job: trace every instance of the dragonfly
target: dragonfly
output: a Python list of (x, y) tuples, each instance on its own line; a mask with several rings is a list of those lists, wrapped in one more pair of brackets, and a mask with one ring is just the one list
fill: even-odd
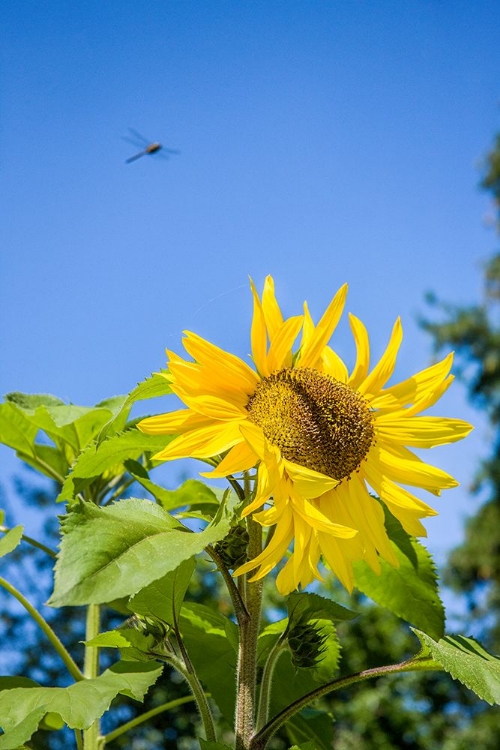
[(133, 144), (137, 148), (141, 149), (139, 152), (130, 157), (125, 160), (125, 163), (130, 163), (138, 159), (143, 156), (157, 153), (161, 151), (160, 156), (167, 159), (169, 158), (168, 154), (179, 154), (180, 151), (173, 149), (164, 147), (160, 142), (154, 141), (150, 141), (147, 139), (137, 131), (131, 128), (128, 128), (129, 132), (133, 137), (122, 137), (127, 141)]

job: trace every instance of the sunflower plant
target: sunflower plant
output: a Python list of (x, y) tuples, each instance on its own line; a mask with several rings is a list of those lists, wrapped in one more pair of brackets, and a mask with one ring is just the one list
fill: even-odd
[[(249, 363), (188, 331), (184, 339), (185, 357), (167, 349), (167, 368), (140, 383), (129, 395), (106, 400), (91, 408), (73, 406), (49, 395), (10, 393), (0, 407), (0, 440), (15, 450), (20, 458), (59, 485), (57, 501), (66, 504), (58, 553), (27, 535), (22, 526), (10, 527), (2, 520), (1, 557), (28, 543), (56, 559), (51, 607), (82, 606), (86, 624), (84, 664), (78, 664), (41, 613), (14, 585), (1, 576), (0, 584), (28, 611), (68, 670), (69, 687), (52, 687), (14, 676), (0, 678), (0, 750), (28, 749), (36, 729), (72, 729), (77, 749), (103, 750), (119, 737), (161, 713), (168, 729), (170, 712), (179, 711), (186, 698), (169, 701), (105, 732), (103, 728), (120, 694), (140, 702), (151, 687), (162, 682), (165, 665), (177, 671), (188, 684), (201, 721), (192, 738), (202, 750), (288, 748), (307, 750), (335, 747), (333, 720), (321, 699), (336, 691), (356, 691), (356, 683), (381, 676), (415, 671), (444, 670), (491, 704), (500, 703), (500, 659), (487, 653), (475, 639), (446, 634), (433, 559), (416, 538), (427, 535), (421, 520), (437, 512), (420, 497), (423, 490), (436, 497), (457, 485), (455, 478), (416, 455), (418, 450), (458, 441), (472, 429), (460, 419), (424, 415), (451, 385), (452, 355), (399, 383), (390, 384), (403, 334), (398, 318), (382, 357), (372, 364), (367, 329), (357, 317), (348, 315), (357, 353), (351, 372), (330, 343), (345, 306), (347, 287), (342, 286), (316, 324), (305, 303), (301, 314), (286, 318), (277, 301), (272, 277), (266, 279), (261, 296), (252, 282), (253, 310), (250, 339), (251, 357)], [(396, 615), (415, 633), (415, 653), (398, 662), (344, 675), (336, 626), (359, 616), (348, 599), (356, 590)], [(172, 491), (150, 478), (160, 464), (187, 458), (202, 462), (202, 479), (190, 479)], [(129, 419), (136, 402), (174, 395), (183, 407), (140, 419)], [(209, 605), (194, 601), (193, 587), (200, 566), (221, 584)], [(101, 628), (102, 608), (115, 612), (118, 624), (111, 631)], [(273, 611), (262, 604), (270, 595)]]

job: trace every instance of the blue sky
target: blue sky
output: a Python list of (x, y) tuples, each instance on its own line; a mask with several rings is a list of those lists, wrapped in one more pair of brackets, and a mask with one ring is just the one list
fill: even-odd
[[(499, 127), (500, 6), (495, 2), (381, 0), (377, 2), (221, 2), (21, 2), (3, 1), (0, 13), (2, 36), (0, 167), (4, 184), (1, 275), (0, 391), (49, 392), (79, 404), (91, 404), (130, 388), (165, 363), (164, 347), (179, 350), (182, 329), (190, 329), (246, 358), (251, 310), (248, 275), (261, 287), (267, 273), (274, 274), (279, 300), (287, 314), (297, 314), (305, 298), (317, 318), (340, 285), (349, 281), (348, 309), (363, 319), (370, 330), (375, 357), (382, 352), (397, 314), (402, 316), (405, 336), (396, 375), (402, 379), (430, 363), (430, 339), (418, 328), (417, 316), (425, 313), (424, 292), (461, 304), (477, 301), (481, 292), (481, 266), (498, 244), (483, 218), (493, 209), (478, 188), (480, 165)], [(432, 460), (458, 477), (463, 487), (442, 495), (439, 518), (428, 522), (430, 548), (439, 556), (459, 539), (464, 515), (472, 506), (466, 492), (479, 457), (488, 453), (488, 432), (457, 386), (443, 400), (439, 412), (476, 422), (475, 435), (461, 444), (436, 450)], [(168, 160), (150, 156), (125, 165), (135, 148), (124, 140), (129, 127), (182, 152)], [(339, 352), (351, 363), (354, 349), (345, 322), (333, 340)], [(18, 465), (0, 445), (1, 483), (8, 488)]]

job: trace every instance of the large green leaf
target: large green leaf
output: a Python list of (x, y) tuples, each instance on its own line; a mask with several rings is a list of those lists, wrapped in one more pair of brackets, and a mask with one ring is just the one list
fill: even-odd
[(103, 508), (82, 501), (64, 517), (62, 523), (63, 535), (55, 571), (55, 588), (49, 604), (53, 606), (78, 605), (93, 603), (107, 603), (127, 595), (132, 596), (151, 583), (177, 568), (182, 562), (199, 553), (207, 546), (225, 537), (230, 529), (235, 503), (234, 498), (228, 498), (228, 502), (222, 504), (212, 522), (200, 532), (194, 532), (186, 528), (156, 504), (147, 500), (127, 499)]
[(439, 639), (444, 634), (445, 612), (438, 593), (438, 580), (435, 566), (430, 554), (419, 542), (412, 538), (403, 530), (399, 521), (386, 511), (386, 526), (394, 551), (399, 562), (399, 568), (394, 568), (380, 557), (381, 575), (374, 573), (366, 562), (359, 561), (354, 563), (355, 583), (357, 588), (380, 605), (388, 609), (403, 619), (421, 629), (433, 638)]
[(114, 435), (107, 440), (98, 444), (94, 443), (87, 447), (79, 456), (70, 474), (66, 477), (61, 492), (57, 498), (58, 502), (71, 500), (95, 479), (107, 471), (114, 470), (129, 459), (135, 459), (145, 452), (158, 452), (168, 443), (171, 438), (167, 436), (158, 436), (146, 435), (135, 429), (131, 429), (122, 433)]
[[(227, 721), (232, 724), (234, 716), (235, 696), (235, 678), (237, 654), (234, 645), (238, 638), (238, 630), (236, 624), (204, 605), (189, 602), (184, 604), (180, 614), (180, 630), (190, 658), (200, 679), (215, 701)], [(228, 629), (233, 631), (228, 637)]]
[(24, 528), (20, 525), (19, 525), (7, 531), (0, 539), (0, 557), (4, 556), (14, 550), (20, 543), (22, 536)]
[(455, 679), (460, 681), (482, 699), (491, 705), (495, 704), (500, 705), (500, 658), (489, 654), (477, 641), (472, 638), (459, 635), (455, 636), (446, 636), (437, 642), (423, 632), (413, 629), (424, 648), (424, 652), (416, 657), (416, 662), (423, 656), (429, 654), (435, 662), (439, 665)]
[(0, 725), (5, 732), (0, 738), (0, 750), (14, 750), (30, 738), (45, 715), (50, 712), (59, 715), (64, 723), (71, 728), (83, 729), (87, 728), (107, 711), (112, 700), (120, 693), (138, 700), (142, 700), (149, 687), (155, 683), (162, 671), (162, 667), (153, 662), (118, 662), (97, 678), (80, 681), (66, 688), (19, 687), (3, 691), (0, 709)]

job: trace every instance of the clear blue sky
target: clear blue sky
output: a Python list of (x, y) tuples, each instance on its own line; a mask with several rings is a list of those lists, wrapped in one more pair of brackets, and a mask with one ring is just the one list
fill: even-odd
[[(378, 0), (374, 1), (158, 2), (36, 2), (3, 0), (0, 11), (2, 39), (0, 166), (3, 184), (1, 286), (0, 391), (48, 392), (83, 405), (126, 391), (165, 363), (164, 347), (180, 350), (181, 330), (188, 328), (245, 357), (248, 351), (251, 302), (247, 279), (250, 274), (260, 287), (267, 272), (274, 274), (279, 298), (288, 314), (296, 313), (305, 298), (317, 317), (343, 281), (350, 282), (348, 309), (362, 318), (370, 329), (375, 355), (381, 354), (396, 315), (401, 314), (406, 334), (396, 374), (403, 379), (430, 362), (430, 341), (416, 323), (427, 289), (455, 303), (475, 302), (481, 292), (481, 263), (494, 251), (498, 239), (483, 225), (489, 199), (478, 191), (479, 165), (500, 126), (500, 5), (496, 2)], [(440, 412), (479, 423), (474, 437), (457, 446), (437, 450), (428, 457), (457, 476), (463, 485), (437, 501), (441, 516), (428, 522), (430, 548), (439, 555), (459, 539), (463, 515), (472, 504), (465, 491), (479, 457), (488, 451), (486, 431), (457, 386), (443, 401)], [(129, 127), (182, 152), (168, 160), (150, 156), (125, 165), (135, 148), (123, 140)], [(18, 466), (1, 447), (2, 483), (7, 489)], [(340, 353), (352, 362), (352, 344), (345, 324), (334, 339)]]

